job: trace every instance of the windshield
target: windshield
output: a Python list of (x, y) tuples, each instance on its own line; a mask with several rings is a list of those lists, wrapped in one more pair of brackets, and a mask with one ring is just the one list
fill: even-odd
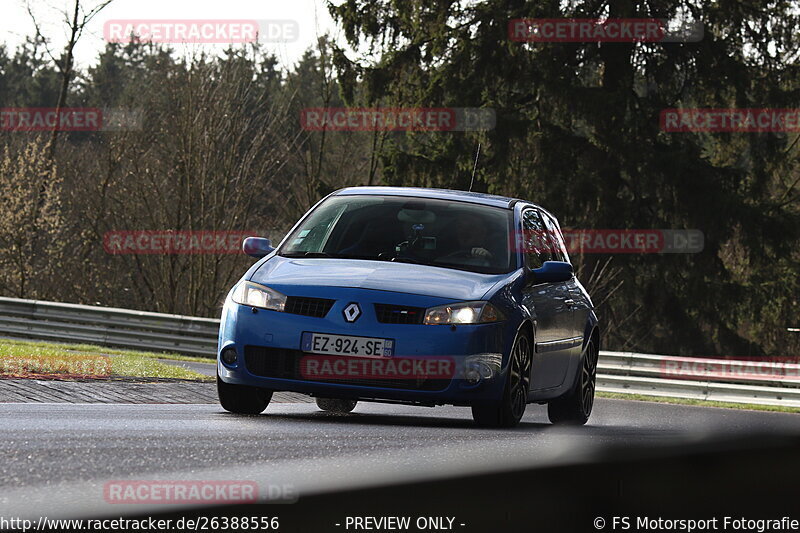
[(370, 196), (333, 196), (317, 207), (289, 237), (279, 253), (286, 257), (330, 257), (415, 263), (492, 274), (509, 272), (513, 268), (509, 242), (512, 214), (511, 210), (452, 201), (398, 197)]

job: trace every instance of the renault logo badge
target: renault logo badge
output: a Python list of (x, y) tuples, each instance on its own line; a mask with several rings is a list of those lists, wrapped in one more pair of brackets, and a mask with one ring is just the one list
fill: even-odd
[(356, 321), (360, 317), (361, 313), (361, 309), (358, 303), (353, 302), (348, 304), (343, 310), (343, 314), (346, 321), (351, 323)]

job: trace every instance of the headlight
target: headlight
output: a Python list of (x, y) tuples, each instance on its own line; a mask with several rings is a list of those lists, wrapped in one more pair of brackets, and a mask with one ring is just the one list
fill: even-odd
[(234, 290), (231, 297), (233, 301), (239, 304), (253, 307), (279, 311), (283, 312), (287, 296), (266, 286), (246, 281), (239, 284)]
[(424, 323), (425, 325), (456, 324), (475, 324), (497, 322), (502, 320), (502, 315), (493, 305), (488, 302), (479, 301), (477, 302), (468, 302), (446, 305), (430, 308), (426, 312)]

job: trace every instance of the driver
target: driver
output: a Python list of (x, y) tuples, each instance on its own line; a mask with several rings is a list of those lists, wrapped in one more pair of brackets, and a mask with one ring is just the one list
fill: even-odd
[(459, 214), (455, 221), (456, 240), (459, 252), (471, 257), (489, 260), (493, 255), (488, 249), (490, 245), (485, 221), (478, 216), (469, 213)]

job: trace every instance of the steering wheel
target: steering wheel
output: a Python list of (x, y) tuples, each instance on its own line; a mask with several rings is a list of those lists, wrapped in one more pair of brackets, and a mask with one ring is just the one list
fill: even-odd
[(438, 260), (445, 262), (458, 261), (467, 261), (473, 264), (476, 264), (480, 266), (491, 266), (490, 257), (492, 256), (487, 257), (481, 256), (473, 256), (471, 248), (468, 250), (461, 250), (445, 255)]

